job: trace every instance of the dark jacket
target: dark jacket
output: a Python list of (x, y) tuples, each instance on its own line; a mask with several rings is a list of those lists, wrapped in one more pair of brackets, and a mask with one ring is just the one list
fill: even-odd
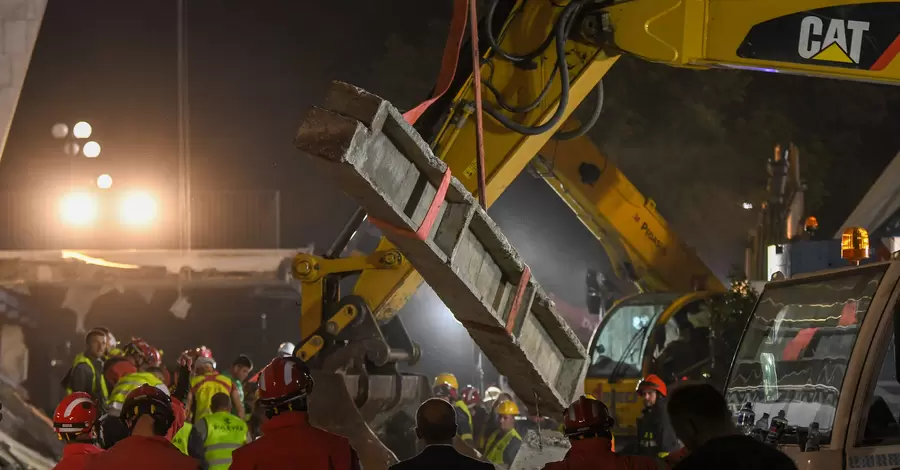
[(653, 407), (645, 408), (637, 421), (638, 445), (637, 454), (653, 457), (657, 457), (660, 452), (674, 452), (681, 448), (671, 426), (666, 409), (666, 399), (661, 397)]
[(494, 470), (494, 466), (489, 463), (480, 461), (463, 455), (450, 445), (429, 445), (420, 453), (414, 457), (400, 462), (390, 467), (391, 470)]
[(773, 470), (797, 470), (795, 463), (783, 453), (775, 448), (760, 442), (750, 437), (741, 435), (734, 435), (712, 439), (698, 449), (692, 452), (675, 466), (675, 470), (727, 469), (732, 470), (754, 470), (758, 469)]

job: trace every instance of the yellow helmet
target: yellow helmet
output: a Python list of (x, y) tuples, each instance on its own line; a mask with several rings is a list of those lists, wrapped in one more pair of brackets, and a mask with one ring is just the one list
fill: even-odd
[(502, 415), (512, 415), (516, 416), (520, 414), (519, 408), (514, 401), (508, 400), (502, 400), (498, 405), (496, 409), (497, 414)]
[(457, 379), (454, 374), (448, 373), (442, 373), (437, 375), (434, 381), (433, 388), (437, 388), (443, 385), (446, 385), (455, 390), (459, 388)]

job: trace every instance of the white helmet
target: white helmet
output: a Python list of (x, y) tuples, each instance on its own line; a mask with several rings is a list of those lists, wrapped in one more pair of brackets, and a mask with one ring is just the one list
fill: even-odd
[(290, 342), (284, 342), (279, 345), (278, 350), (278, 357), (291, 357), (294, 355), (295, 345)]
[(484, 399), (483, 397), (483, 402), (491, 402), (497, 399), (502, 394), (501, 389), (495, 386), (491, 386), (486, 389)]

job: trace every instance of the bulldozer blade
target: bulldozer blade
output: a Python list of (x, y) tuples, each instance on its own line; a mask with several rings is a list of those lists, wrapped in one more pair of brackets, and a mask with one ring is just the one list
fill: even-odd
[(561, 432), (550, 430), (541, 430), (539, 435), (537, 430), (529, 430), (524, 438), (523, 443), (509, 470), (542, 470), (547, 463), (562, 461), (570, 447), (569, 441)]
[[(397, 454), (388, 446), (394, 442), (395, 448), (403, 443), (415, 442), (412, 426), (399, 432), (390, 427), (399, 413), (415, 413), (415, 408), (431, 394), (425, 377), (413, 375), (374, 375), (364, 376), (312, 371), (315, 386), (309, 400), (310, 423), (329, 432), (346, 437), (359, 455), (362, 466), (367, 470), (385, 470), (399, 461)], [(408, 449), (402, 457), (410, 457)]]

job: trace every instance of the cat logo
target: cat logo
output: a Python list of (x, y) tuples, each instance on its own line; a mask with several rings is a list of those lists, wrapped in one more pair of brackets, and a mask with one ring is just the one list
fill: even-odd
[(801, 57), (808, 60), (816, 60), (848, 64), (859, 64), (864, 33), (870, 29), (870, 22), (838, 19), (828, 19), (826, 24), (824, 19), (818, 16), (806, 16), (801, 22), (798, 52)]

